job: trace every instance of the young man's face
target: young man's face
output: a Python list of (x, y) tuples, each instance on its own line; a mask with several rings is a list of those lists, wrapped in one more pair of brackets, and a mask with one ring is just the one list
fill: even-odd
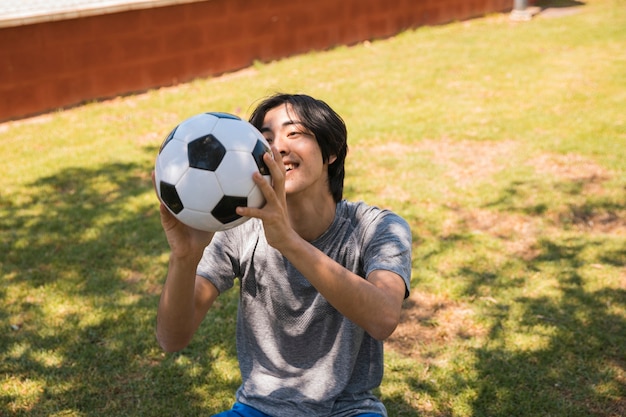
[(294, 198), (298, 196), (309, 198), (314, 198), (322, 193), (330, 194), (328, 182), (328, 164), (324, 162), (320, 148), (314, 135), (302, 125), (298, 117), (288, 103), (269, 110), (265, 115), (261, 131), (270, 144), (274, 145), (280, 153), (286, 169), (285, 188), (288, 198)]

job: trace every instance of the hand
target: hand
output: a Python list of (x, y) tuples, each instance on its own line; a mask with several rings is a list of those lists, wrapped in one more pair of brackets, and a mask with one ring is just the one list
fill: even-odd
[[(167, 208), (162, 202), (160, 205), (160, 214), (161, 224), (164, 231), (173, 256), (179, 258), (185, 258), (192, 257), (199, 261), (205, 248), (211, 241), (214, 233), (202, 231), (187, 226), (178, 220)], [(155, 175), (152, 171), (152, 180), (156, 192)]]
[(291, 233), (295, 233), (290, 224), (287, 208), (285, 185), (285, 168), (283, 164), (281, 155), (273, 145), (272, 148), (273, 157), (269, 154), (264, 154), (264, 161), (269, 169), (272, 180), (271, 186), (260, 173), (256, 172), (253, 175), (253, 179), (256, 184), (264, 195), (266, 202), (263, 208), (237, 207), (237, 213), (242, 216), (258, 218), (262, 220), (267, 241), (271, 246), (280, 250), (280, 246), (288, 243)]

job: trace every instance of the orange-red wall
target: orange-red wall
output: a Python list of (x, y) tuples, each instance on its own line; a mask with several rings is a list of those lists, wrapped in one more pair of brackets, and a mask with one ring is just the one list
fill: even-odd
[(186, 81), (199, 77), (214, 75), (249, 66), (255, 60), (266, 61), (312, 50), (321, 50), (340, 44), (351, 44), (370, 39), (389, 37), (409, 28), (471, 18), (488, 13), (511, 10), (513, 0), (212, 0), (199, 2), (12, 27), (0, 28), (0, 120), (14, 119), (84, 102)]

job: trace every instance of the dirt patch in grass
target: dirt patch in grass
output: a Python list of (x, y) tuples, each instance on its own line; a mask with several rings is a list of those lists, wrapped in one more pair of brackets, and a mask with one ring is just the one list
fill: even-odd
[(483, 209), (476, 209), (466, 210), (458, 209), (454, 217), (448, 219), (443, 226), (442, 237), (445, 238), (454, 234), (461, 230), (474, 233), (484, 233), (497, 238), (502, 241), (507, 253), (529, 260), (537, 256), (538, 252), (535, 246), (542, 227), (542, 219), (518, 213), (509, 213)]
[(561, 180), (581, 183), (586, 193), (600, 193), (602, 189), (602, 183), (613, 176), (609, 171), (592, 160), (576, 154), (558, 154), (544, 153), (532, 159), (528, 163), (539, 173), (549, 175)]
[(513, 141), (506, 141), (490, 142), (465, 140), (457, 141), (446, 139), (438, 140), (424, 140), (418, 144), (418, 149), (432, 154), (435, 161), (445, 166), (447, 175), (455, 180), (456, 185), (463, 188), (478, 182), (487, 180), (506, 167), (508, 162), (518, 149), (520, 145)]
[(467, 339), (484, 334), (485, 329), (475, 323), (473, 319), (474, 310), (463, 303), (449, 300), (443, 297), (414, 290), (410, 297), (406, 300), (399, 325), (394, 333), (385, 343), (386, 348), (410, 357), (426, 359), (434, 347), (440, 347), (456, 339)]
[[(552, 176), (565, 182), (573, 182), (581, 185), (580, 193), (586, 196), (601, 196), (604, 192), (604, 182), (611, 179), (613, 175), (610, 171), (599, 165), (595, 161), (576, 154), (543, 154), (529, 161), (537, 172)], [(589, 233), (596, 233), (620, 235), (626, 235), (626, 209), (616, 204), (607, 206), (584, 204), (568, 206), (566, 211), (554, 215), (552, 219), (553, 223), (558, 226), (572, 225), (582, 231)]]
[(559, 214), (556, 221), (564, 224), (569, 223), (582, 231), (592, 234), (596, 233), (622, 236), (626, 236), (626, 209), (589, 209), (583, 206), (575, 206), (570, 208), (568, 212)]
[[(598, 233), (626, 235), (626, 210), (619, 208), (598, 208), (580, 207), (568, 205), (565, 212), (557, 212), (534, 215), (512, 212), (503, 212), (479, 208), (467, 209), (457, 206), (449, 207), (452, 214), (442, 226), (441, 239), (462, 232), (486, 233), (501, 240), (507, 253), (529, 261), (539, 255), (538, 239), (553, 229), (562, 229), (573, 225), (586, 233)], [(473, 311), (469, 306), (431, 294), (415, 291), (406, 301), (399, 326), (386, 343), (387, 348), (407, 356), (428, 361), (430, 352), (456, 339), (476, 337), (485, 334), (485, 329), (473, 321)], [(505, 168), (514, 154), (519, 150), (518, 145), (512, 142), (485, 142), (438, 140), (428, 140), (419, 143), (414, 149), (404, 145), (387, 147), (384, 152), (396, 152), (400, 158), (406, 152), (426, 151), (432, 153), (434, 161), (447, 167), (447, 175), (455, 179), (460, 186), (469, 186), (478, 181), (487, 181), (495, 174)], [(564, 182), (578, 182), (581, 186), (581, 192), (588, 196), (597, 196), (603, 193), (603, 183), (612, 177), (611, 173), (590, 159), (574, 154), (563, 155), (545, 153), (526, 162), (537, 172)]]
[(430, 159), (446, 168), (446, 175), (454, 179), (458, 185), (462, 187), (470, 185), (475, 182), (488, 179), (493, 175), (506, 167), (520, 145), (513, 141), (503, 141), (491, 142), (464, 140), (456, 141), (449, 139), (443, 138), (438, 140), (427, 139), (411, 145), (394, 142), (388, 142), (369, 147), (367, 152), (373, 155), (384, 155), (396, 158), (404, 158), (408, 155), (417, 153), (428, 154)]

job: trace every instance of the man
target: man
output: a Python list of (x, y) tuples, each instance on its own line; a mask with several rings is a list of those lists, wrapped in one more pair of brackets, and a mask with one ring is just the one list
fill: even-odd
[(237, 349), (242, 381), (233, 408), (217, 416), (291, 417), (302, 416), (387, 416), (385, 407), (371, 392), (383, 380), (383, 340), (392, 334), (399, 321), (402, 301), (409, 294), (411, 267), (411, 232), (406, 222), (392, 212), (343, 200), (344, 163), (347, 152), (347, 132), (343, 120), (324, 102), (305, 95), (278, 94), (260, 103), (249, 119), (271, 143), (273, 155), (263, 157), (272, 177), (271, 186), (255, 173), (254, 180), (265, 196), (266, 204), (261, 208), (237, 208), (239, 214), (253, 219), (233, 229), (213, 234), (192, 229), (177, 221), (162, 204), (161, 219), (171, 250), (169, 267), (158, 310), (157, 339), (165, 351), (178, 351), (187, 345), (216, 298), (239, 278), (241, 287), (237, 321)]

